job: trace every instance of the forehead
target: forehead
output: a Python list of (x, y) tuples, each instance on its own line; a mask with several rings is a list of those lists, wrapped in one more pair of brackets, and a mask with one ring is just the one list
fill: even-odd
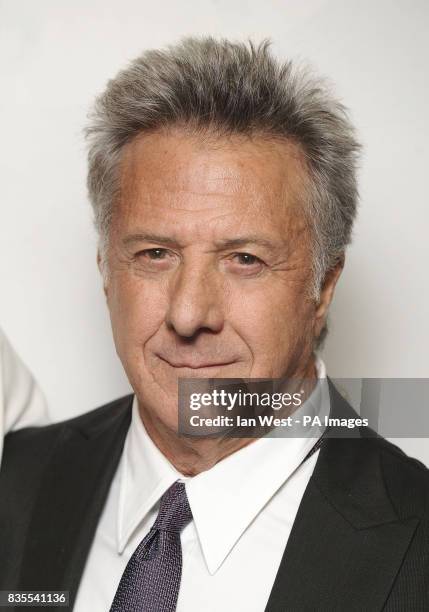
[(161, 223), (165, 226), (175, 224), (178, 232), (182, 220), (189, 231), (195, 231), (198, 224), (222, 231), (237, 224), (261, 227), (265, 225), (267, 231), (302, 218), (302, 198), (305, 178), (304, 157), (299, 147), (291, 142), (270, 140), (256, 136), (251, 138), (239, 135), (216, 137), (176, 130), (140, 135), (124, 148), (121, 164), (121, 196), (116, 210), (119, 223), (123, 225)]

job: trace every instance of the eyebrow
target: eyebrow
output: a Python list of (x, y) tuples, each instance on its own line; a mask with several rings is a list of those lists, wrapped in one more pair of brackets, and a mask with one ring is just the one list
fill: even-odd
[(250, 244), (255, 244), (267, 248), (272, 249), (280, 247), (276, 242), (270, 240), (259, 236), (253, 235), (238, 237), (230, 239), (221, 240), (216, 242), (216, 245), (220, 248), (224, 249), (231, 248), (236, 248)]
[[(255, 235), (246, 235), (248, 236), (237, 237), (229, 239), (223, 239), (215, 242), (216, 248), (221, 249), (239, 248), (240, 247), (251, 244), (260, 246), (271, 250), (280, 248), (285, 245), (279, 245), (278, 242), (274, 241)], [(160, 244), (167, 246), (174, 247), (180, 246), (179, 242), (171, 237), (153, 233), (139, 232), (125, 237), (122, 242), (126, 246), (145, 241)]]
[(126, 236), (122, 241), (125, 246), (133, 245), (132, 244), (145, 241), (157, 243), (162, 244), (168, 246), (179, 246), (177, 241), (170, 237), (152, 233), (146, 233), (137, 233)]

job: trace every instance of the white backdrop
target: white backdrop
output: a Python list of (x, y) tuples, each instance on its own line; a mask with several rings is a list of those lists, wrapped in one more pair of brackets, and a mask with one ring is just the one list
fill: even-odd
[[(365, 148), (361, 171), (361, 207), (354, 240), (332, 310), (330, 335), (324, 353), (330, 375), (337, 377), (428, 377), (428, 306), (429, 223), (427, 186), (429, 127), (429, 89), (427, 73), (429, 54), (429, 3), (425, 0), (257, 0), (161, 0), (157, 2), (146, 0), (0, 0), (1, 139), (0, 296), (0, 323), (45, 390), (54, 420), (78, 414), (127, 392), (129, 387), (115, 354), (95, 259), (96, 240), (85, 190), (85, 152), (82, 130), (90, 103), (112, 75), (145, 48), (163, 45), (189, 34), (212, 34), (234, 38), (273, 39), (275, 54), (309, 61), (317, 71), (328, 76), (351, 111)], [(400, 445), (429, 463), (429, 446), (425, 440), (401, 440)]]

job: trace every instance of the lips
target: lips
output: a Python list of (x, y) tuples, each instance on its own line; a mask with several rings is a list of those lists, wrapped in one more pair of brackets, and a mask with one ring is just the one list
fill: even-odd
[(233, 360), (218, 362), (203, 361), (189, 360), (185, 361), (173, 360), (167, 359), (159, 355), (160, 359), (165, 362), (172, 367), (177, 369), (182, 368), (196, 369), (208, 368), (212, 368), (230, 365), (235, 362)]

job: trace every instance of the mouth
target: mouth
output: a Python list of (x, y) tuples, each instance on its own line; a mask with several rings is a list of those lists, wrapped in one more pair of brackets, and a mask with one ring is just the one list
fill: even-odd
[(184, 361), (171, 361), (164, 358), (158, 355), (161, 360), (166, 363), (171, 367), (177, 369), (187, 369), (194, 370), (198, 371), (203, 369), (208, 370), (226, 366), (233, 364), (235, 361), (212, 362), (208, 361), (196, 361), (192, 360)]

